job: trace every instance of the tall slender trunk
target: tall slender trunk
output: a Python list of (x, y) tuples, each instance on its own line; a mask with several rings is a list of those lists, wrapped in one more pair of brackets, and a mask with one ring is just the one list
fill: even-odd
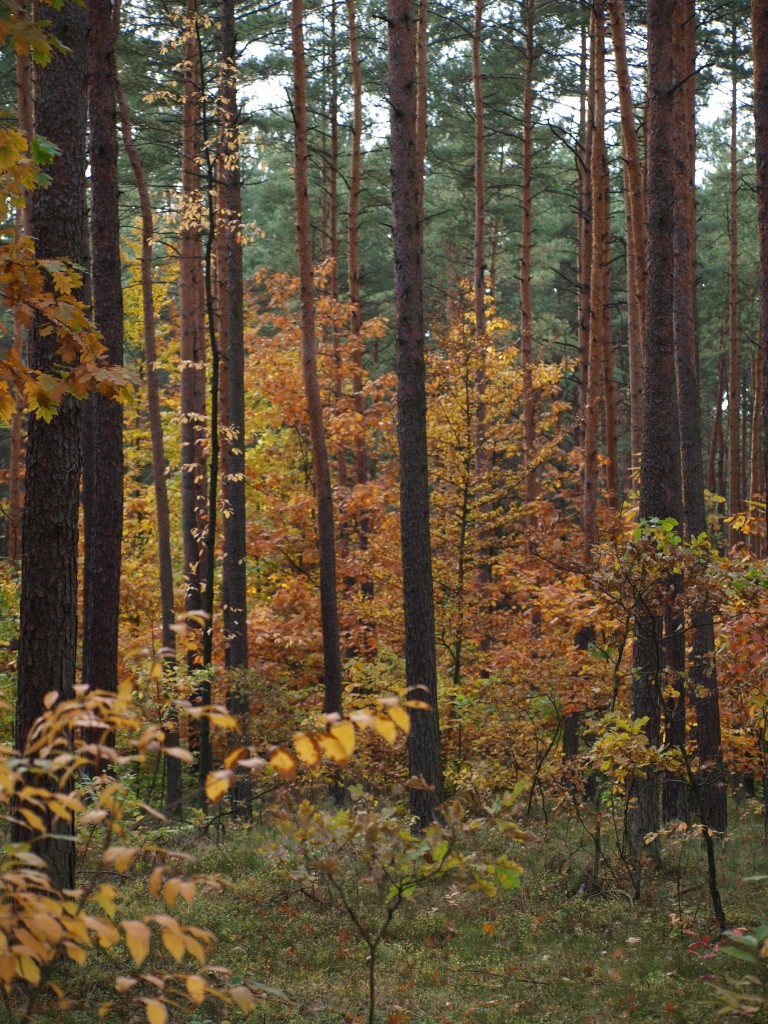
[[(22, 569), (18, 679), (14, 743), (21, 750), (32, 725), (42, 712), (44, 695), (54, 689), (64, 700), (72, 697), (76, 668), (77, 622), (77, 572), (80, 457), (79, 402), (66, 395), (50, 424), (33, 416), (29, 423), (26, 465), (26, 496), (22, 540)], [(81, 267), (88, 263), (88, 236), (85, 191), (87, 95), (87, 16), (84, 8), (65, 3), (58, 9), (42, 5), (40, 15), (49, 20), (51, 32), (64, 48), (38, 71), (34, 130), (60, 149), (50, 167), (50, 186), (34, 191), (31, 212), (31, 234), (36, 240), (36, 256), (41, 259), (68, 258)], [(50, 822), (50, 835), (35, 842), (34, 850), (46, 860), (53, 885), (68, 889), (74, 885), (75, 850), (71, 820)], [(33, 324), (29, 339), (29, 364), (32, 369), (56, 375), (60, 360), (56, 339), (38, 317)], [(18, 820), (11, 825), (11, 840), (30, 840)]]
[[(487, 325), (485, 304), (486, 256), (485, 141), (485, 119), (482, 62), (483, 0), (476, 0), (471, 47), (473, 84), (475, 144), (474, 149), (475, 215), (473, 274), (473, 304), (475, 324), (475, 344), (477, 352), (477, 368), (475, 376), (477, 395), (475, 445), (475, 471), (478, 489), (485, 491), (484, 484), (490, 462), (485, 446), (486, 438), (486, 405), (485, 401)], [(478, 573), (478, 581), (481, 587), (487, 587), (492, 578), (492, 546), (489, 526), (492, 510), (492, 502), (486, 494), (480, 512), (482, 520)], [(490, 638), (486, 630), (479, 643), (484, 652), (489, 648)]]
[(605, 146), (605, 29), (603, 4), (599, 1), (593, 8), (591, 23), (592, 46), (591, 135), (590, 176), (592, 191), (592, 233), (589, 320), (588, 380), (585, 422), (583, 528), (587, 553), (598, 540), (597, 516), (599, 475), (598, 468), (598, 438), (605, 338), (609, 332), (608, 313), (608, 279), (610, 259), (610, 228), (609, 185)]
[(431, 822), (442, 799), (442, 772), (438, 710), (434, 612), (429, 511), (429, 492), (426, 414), (422, 199), (423, 170), (420, 164), (415, 83), (416, 29), (410, 0), (388, 0), (388, 69), (389, 75), (391, 174), (393, 210), (393, 246), (395, 285), (398, 436), (400, 459), (400, 507), (404, 602), (406, 681), (410, 698), (428, 701), (433, 710), (412, 709), (409, 742), (410, 775), (422, 776), (431, 789), (411, 788), (411, 810), (422, 827)]
[[(115, 77), (124, 147), (131, 166), (140, 204), (142, 237), (141, 274), (144, 356), (152, 458), (153, 485), (155, 500), (162, 631), (162, 652), (166, 676), (172, 688), (175, 671), (175, 608), (170, 519), (165, 456), (157, 366), (158, 362), (156, 323), (153, 295), (153, 268), (152, 261), (154, 221), (149, 192), (139, 151), (133, 138), (130, 110), (125, 92), (116, 70)], [(179, 818), (182, 812), (182, 782), (181, 761), (169, 756), (166, 760), (166, 813)], [(178, 729), (175, 713), (171, 706), (166, 742), (170, 746), (178, 745)], [(116, 7), (116, 25), (119, 20)]]
[[(123, 418), (121, 404), (94, 391), (82, 407), (81, 433), (83, 480), (84, 539), (82, 681), (89, 688), (117, 692), (117, 674), (123, 504)], [(101, 331), (109, 364), (121, 365), (123, 361), (123, 310), (120, 249), (117, 164), (118, 149), (114, 71), (117, 38), (111, 0), (88, 0), (88, 70), (89, 94), (91, 214), (93, 316), (97, 328)]]
[[(24, 415), (19, 401), (10, 423), (10, 444), (8, 478), (8, 538), (7, 553), (10, 560), (17, 561), (21, 548), (21, 526), (23, 506), (23, 449)], [(33, 134), (33, 98), (32, 61), (29, 54), (16, 53), (17, 110), (18, 128), (30, 146)], [(14, 311), (13, 325), (14, 333), (14, 347), (21, 361), (26, 361), (26, 328), (18, 311)], [(27, 195), (23, 209), (17, 211), (15, 217), (15, 234), (17, 239), (29, 235), (30, 224), (31, 196)]]
[(756, 169), (758, 231), (759, 237), (760, 334), (759, 342), (764, 361), (762, 407), (763, 425), (763, 480), (768, 484), (768, 160), (768, 0), (752, 0), (752, 36), (754, 79), (755, 155)]
[(416, 86), (416, 166), (421, 184), (419, 192), (419, 217), (422, 233), (424, 229), (424, 189), (427, 135), (428, 91), (428, 42), (429, 0), (417, 0), (417, 22), (415, 36), (415, 74), (414, 79)]
[(525, 32), (522, 145), (521, 188), (522, 218), (520, 260), (520, 306), (521, 362), (522, 367), (525, 486), (525, 501), (532, 502), (536, 495), (536, 478), (534, 462), (535, 424), (535, 399), (532, 375), (533, 347), (533, 307), (531, 277), (533, 208), (533, 82), (535, 56), (534, 35), (536, 12), (536, 0), (524, 0), (526, 25)]
[[(186, 588), (185, 605), (187, 612), (199, 612), (202, 608), (202, 557), (201, 538), (205, 515), (206, 473), (205, 443), (206, 439), (205, 356), (205, 307), (203, 273), (200, 129), (200, 58), (197, 36), (197, 0), (186, 0), (187, 25), (185, 43), (182, 157), (179, 291), (181, 331), (181, 379), (180, 402), (181, 428), (181, 491), (184, 568)], [(191, 649), (189, 667), (195, 668), (197, 654)]]
[[(674, 265), (673, 240), (675, 184), (673, 5), (667, 0), (648, 0), (648, 68), (647, 163), (648, 240), (646, 312), (645, 318), (644, 421), (640, 493), (640, 518), (682, 519), (679, 436), (675, 374), (673, 325)], [(645, 732), (652, 747), (660, 742), (660, 691), (663, 684), (663, 616), (642, 610), (637, 615), (631, 700), (633, 717), (646, 719)], [(634, 780), (630, 794), (636, 799), (628, 820), (631, 841), (638, 861), (645, 846), (644, 836), (659, 829), (658, 779), (651, 768), (647, 777)]]
[[(352, 83), (353, 116), (352, 120), (349, 180), (347, 265), (350, 312), (349, 331), (351, 340), (354, 405), (358, 420), (358, 425), (355, 443), (355, 480), (358, 485), (364, 485), (368, 479), (368, 458), (366, 450), (364, 421), (365, 403), (363, 392), (363, 366), (364, 344), (362, 336), (363, 316), (362, 312), (359, 221), (361, 186), (363, 111), (361, 65), (358, 43), (355, 0), (346, 0), (349, 38), (349, 55)], [(367, 516), (361, 516), (357, 524), (360, 549), (364, 551), (368, 549), (370, 526)], [(365, 598), (373, 597), (374, 583), (366, 577), (360, 587)]]
[[(246, 542), (246, 493), (242, 214), (236, 55), (236, 0), (220, 0), (222, 59), (219, 88), (219, 216), (217, 230), (220, 280), (225, 286), (218, 299), (221, 313), (219, 344), (221, 354), (226, 357), (227, 419), (224, 423), (228, 457), (223, 487), (227, 512), (224, 521), (222, 589), (224, 594), (223, 625), (226, 640), (225, 661), (226, 668), (240, 670), (248, 667)], [(241, 686), (235, 690), (232, 710), (241, 717), (246, 711), (246, 699)]]
[[(753, 502), (764, 499), (766, 486), (764, 468), (762, 460), (763, 418), (763, 397), (765, 366), (765, 350), (762, 344), (762, 329), (759, 329), (758, 344), (753, 363), (752, 401), (753, 409), (750, 443), (750, 470), (751, 492)], [(754, 552), (758, 557), (762, 556), (764, 538), (758, 533), (754, 533), (755, 545)]]
[(594, 60), (590, 59), (593, 49), (590, 17), (588, 24), (582, 26), (582, 46), (580, 70), (580, 119), (579, 138), (576, 151), (576, 162), (578, 178), (578, 222), (577, 227), (578, 319), (579, 371), (579, 428), (577, 434), (578, 442), (583, 446), (588, 406), (589, 358), (589, 322), (592, 245), (592, 194), (591, 169), (593, 80)]
[(626, 21), (624, 0), (608, 0), (607, 6), (609, 14), (619, 94), (621, 125), (627, 258), (628, 326), (629, 350), (629, 382), (631, 461), (633, 471), (637, 471), (642, 441), (642, 404), (643, 354), (647, 234), (644, 177), (634, 110), (626, 47)]
[[(729, 230), (730, 237), (729, 264), (729, 345), (728, 404), (729, 468), (728, 507), (731, 517), (741, 511), (741, 448), (740, 427), (741, 405), (741, 362), (739, 329), (738, 284), (739, 231), (738, 216), (738, 92), (735, 68), (732, 83), (731, 116)], [(741, 533), (732, 526), (728, 535), (732, 545), (740, 541)], [(732, 48), (735, 54), (735, 29), (734, 25), (734, 39)]]
[[(675, 93), (676, 150), (675, 155), (676, 192), (674, 234), (674, 336), (681, 447), (684, 524), (687, 538), (695, 537), (707, 531), (698, 370), (698, 332), (696, 318), (696, 261), (697, 255), (695, 171), (696, 155), (695, 108), (696, 0), (677, 0), (674, 22), (676, 80), (680, 83)], [(714, 625), (711, 609), (692, 610), (690, 618), (692, 645), (688, 675), (697, 719), (697, 747), (700, 764), (698, 792), (694, 801), (704, 823), (719, 831), (724, 831), (727, 824), (726, 795), (723, 772), (717, 675), (714, 658)], [(680, 684), (675, 697), (675, 717), (672, 740), (678, 746), (685, 741), (685, 688)], [(680, 784), (670, 784), (669, 817), (685, 817), (687, 796)], [(684, 640), (677, 641), (683, 648), (680, 658), (684, 660)]]
[(328, 713), (341, 711), (341, 663), (338, 620), (333, 502), (317, 367), (313, 265), (310, 230), (310, 209), (308, 189), (308, 136), (306, 82), (306, 64), (303, 29), (303, 0), (292, 0), (291, 15), (293, 77), (294, 148), (295, 164), (294, 174), (296, 221), (296, 243), (300, 280), (303, 378), (310, 428), (314, 484), (317, 507), (317, 520), (320, 569), (320, 594), (324, 665), (324, 710)]

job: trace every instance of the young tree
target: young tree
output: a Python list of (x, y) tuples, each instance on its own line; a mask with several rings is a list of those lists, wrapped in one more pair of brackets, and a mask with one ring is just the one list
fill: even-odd
[[(83, 405), (81, 422), (82, 432), (84, 537), (82, 680), (90, 689), (117, 690), (123, 500), (123, 406), (95, 391)], [(113, 17), (112, 0), (88, 0), (88, 95), (89, 107), (93, 318), (104, 339), (107, 360), (113, 365), (123, 364), (123, 312), (120, 247), (117, 165), (118, 152), (115, 81), (115, 49), (118, 29)]]
[[(732, 28), (732, 56), (730, 166), (729, 191), (730, 200), (729, 211), (729, 297), (728, 301), (729, 321), (728, 421), (728, 452), (729, 456), (728, 511), (731, 516), (737, 515), (742, 508), (741, 390), (742, 386), (738, 265), (739, 255), (739, 220), (738, 114), (737, 32), (735, 17)], [(737, 543), (742, 535), (732, 526), (729, 536), (731, 545)]]
[(292, 0), (291, 11), (294, 135), (294, 179), (296, 222), (296, 245), (299, 269), (301, 308), (303, 380), (310, 427), (313, 473), (317, 511), (318, 544), (320, 565), (320, 594), (324, 666), (324, 711), (340, 713), (342, 697), (341, 664), (337, 600), (337, 588), (333, 501), (317, 366), (313, 265), (308, 184), (308, 144), (306, 70), (303, 24), (303, 0)]
[(411, 776), (423, 777), (428, 787), (411, 789), (411, 809), (422, 828), (434, 818), (437, 807), (442, 800), (442, 772), (437, 696), (437, 684), (429, 506), (424, 345), (424, 309), (422, 188), (417, 127), (416, 64), (416, 26), (410, 0), (388, 0), (388, 68), (391, 134), (390, 138), (396, 326), (396, 359), (400, 469), (400, 510), (404, 600), (406, 681), (410, 698), (429, 702), (431, 710), (412, 708), (409, 750)]
[[(75, 680), (77, 631), (77, 572), (80, 460), (80, 408), (74, 397), (64, 396), (56, 416), (49, 423), (38, 417), (30, 417), (26, 466), (26, 497), (22, 541), (22, 571), (17, 705), (15, 719), (15, 746), (20, 750), (33, 723), (42, 712), (44, 695), (54, 689), (64, 698), (71, 697)], [(50, 169), (50, 185), (33, 193), (30, 225), (39, 259), (67, 257), (82, 268), (88, 262), (88, 238), (85, 190), (87, 94), (87, 16), (84, 8), (68, 3), (59, 8), (41, 6), (40, 15), (49, 21), (52, 34), (63, 44), (64, 52), (56, 52), (49, 64), (39, 69), (36, 90), (35, 130), (60, 149)], [(71, 825), (52, 822), (50, 837), (40, 839), (34, 847), (46, 860), (53, 883), (62, 888), (74, 885), (74, 843), (70, 840)], [(29, 337), (29, 367), (55, 375), (60, 359), (57, 338), (36, 318)], [(11, 829), (13, 839), (28, 838), (18, 822)], [(56, 840), (55, 833), (62, 832), (66, 838)]]

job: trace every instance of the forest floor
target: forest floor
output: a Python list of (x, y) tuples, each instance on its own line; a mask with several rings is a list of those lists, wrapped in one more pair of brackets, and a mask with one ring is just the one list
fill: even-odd
[[(449, 879), (421, 888), (397, 915), (378, 955), (376, 1024), (541, 1024), (611, 1024), (621, 1021), (691, 1024), (718, 1020), (717, 985), (750, 972), (749, 966), (716, 949), (716, 929), (709, 906), (702, 846), (696, 839), (666, 847), (663, 865), (649, 878), (643, 900), (634, 904), (608, 871), (603, 893), (587, 896), (578, 892), (591, 858), (591, 838), (576, 826), (533, 824), (537, 838), (530, 845), (509, 851), (525, 867), (521, 888), (493, 897), (452, 887)], [(196, 856), (195, 870), (219, 874), (226, 882), (220, 892), (203, 892), (183, 913), (183, 919), (209, 929), (219, 937), (210, 959), (254, 987), (262, 983), (285, 994), (269, 998), (247, 1018), (259, 1024), (367, 1022), (367, 952), (342, 908), (318, 904), (301, 892), (280, 866), (260, 852), (271, 833), (261, 824), (218, 839), (186, 836), (183, 844)], [(768, 920), (767, 881), (745, 880), (768, 872), (768, 856), (756, 807), (744, 806), (730, 838), (719, 846), (719, 867), (725, 908), (732, 926), (750, 926)], [(190, 1024), (237, 1023), (242, 1013), (209, 999), (185, 1020)], [(93, 1000), (107, 998), (98, 956), (85, 968)], [(135, 916), (157, 911), (139, 894), (133, 906), (123, 907)]]

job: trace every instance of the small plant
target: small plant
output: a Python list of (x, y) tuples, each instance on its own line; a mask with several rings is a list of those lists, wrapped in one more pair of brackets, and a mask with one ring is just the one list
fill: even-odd
[(355, 807), (327, 812), (304, 800), (295, 813), (283, 812), (277, 822), (281, 840), (269, 849), (270, 856), (287, 865), (286, 873), (312, 901), (341, 908), (367, 950), (368, 986), (368, 1024), (374, 1024), (376, 1012), (376, 973), (378, 952), (397, 914), (413, 899), (418, 889), (446, 877), (493, 895), (499, 887), (509, 889), (519, 887), (522, 868), (503, 855), (491, 863), (481, 863), (468, 851), (470, 835), (486, 823), (478, 819), (466, 820), (459, 804), (445, 807), (442, 823), (433, 823), (421, 833), (414, 833), (392, 808)]

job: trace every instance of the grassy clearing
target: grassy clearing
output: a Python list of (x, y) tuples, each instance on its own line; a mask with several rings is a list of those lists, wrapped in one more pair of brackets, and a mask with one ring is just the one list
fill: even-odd
[[(454, 888), (449, 881), (426, 884), (397, 916), (379, 954), (377, 1022), (395, 1024), (501, 1024), (512, 1019), (531, 1024), (555, 1021), (576, 1024), (608, 1024), (625, 1019), (640, 1022), (714, 1022), (717, 1006), (710, 980), (747, 973), (747, 967), (721, 954), (702, 960), (687, 947), (713, 930), (699, 842), (668, 846), (662, 868), (653, 876), (642, 903), (634, 904), (617, 888), (599, 897), (574, 896), (589, 860), (589, 848), (572, 829), (541, 827), (535, 844), (513, 852), (525, 867), (522, 889), (491, 897)], [(219, 940), (210, 959), (251, 984), (263, 983), (286, 992), (288, 1002), (273, 997), (248, 1018), (261, 1024), (291, 1024), (367, 1020), (365, 949), (340, 906), (319, 905), (301, 893), (280, 867), (259, 853), (270, 833), (261, 825), (233, 833), (216, 842), (204, 837), (191, 841), (199, 870), (219, 874), (226, 882), (221, 892), (203, 892), (180, 917), (214, 931)], [(768, 871), (768, 859), (759, 828), (745, 813), (733, 834), (718, 850), (724, 901), (732, 925), (751, 925), (766, 920), (766, 883), (742, 881), (745, 877)], [(106, 997), (103, 977), (131, 969), (118, 953), (101, 955), (78, 975), (85, 1002)], [(240, 1012), (209, 1000), (184, 1020), (197, 1024), (240, 1020)], [(156, 912), (137, 883), (130, 917)]]

